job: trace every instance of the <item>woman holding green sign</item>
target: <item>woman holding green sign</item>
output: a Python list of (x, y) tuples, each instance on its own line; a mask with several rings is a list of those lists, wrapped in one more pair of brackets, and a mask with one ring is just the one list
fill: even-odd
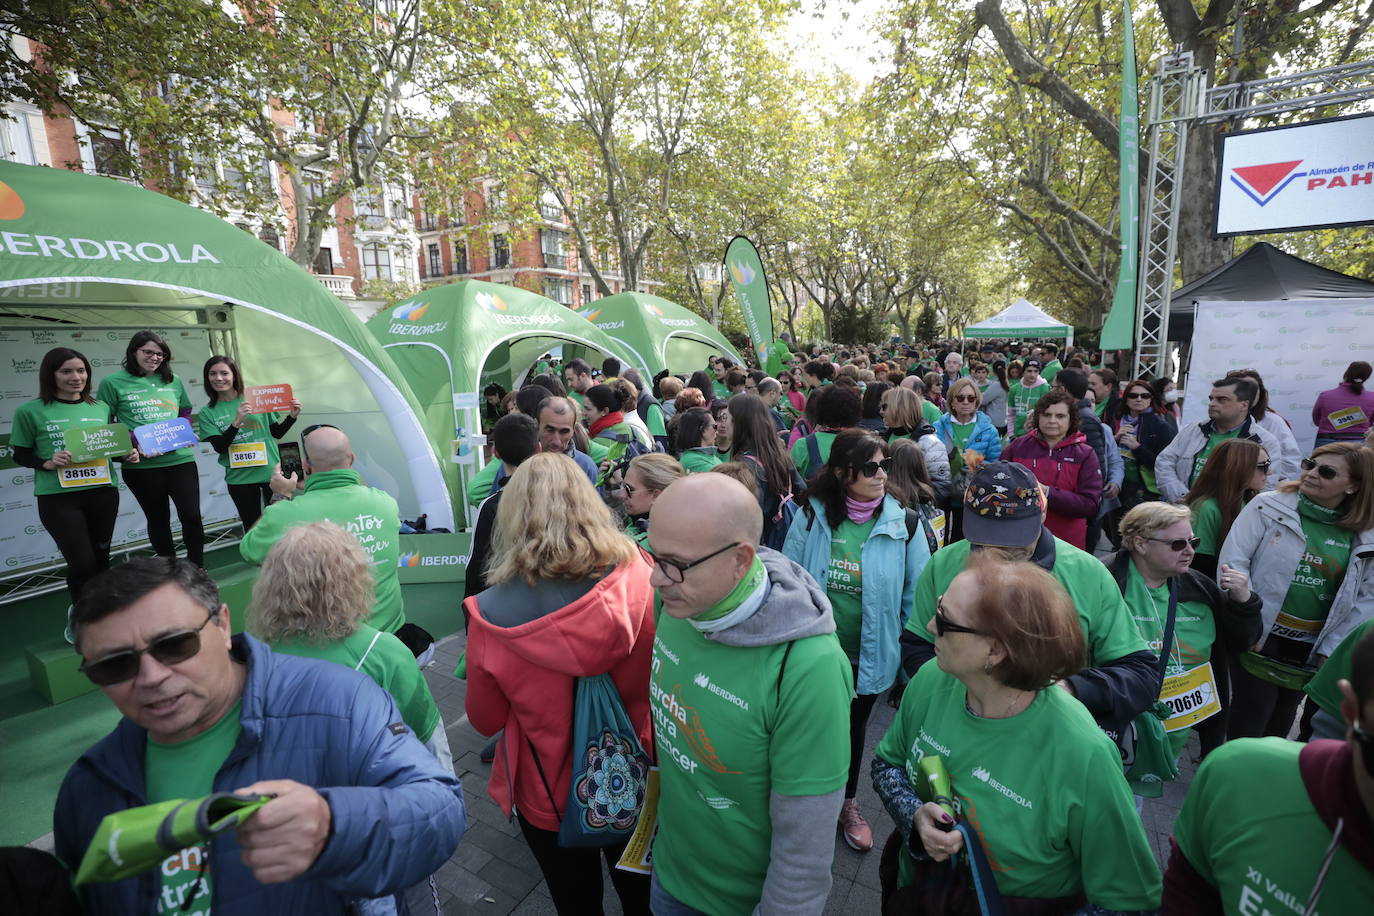
[[(157, 556), (175, 557), (168, 500), (175, 504), (189, 561), (203, 567), (204, 533), (200, 505), (199, 481), (193, 449), (189, 445), (162, 452), (140, 441), (137, 467), (125, 466), (122, 478), (146, 517), (148, 539)], [(127, 346), (122, 370), (103, 378), (96, 396), (107, 404), (116, 419), (138, 434), (136, 428), (191, 416), (191, 404), (183, 382), (171, 371), (172, 352), (164, 339), (152, 330), (136, 332)]]
[[(119, 505), (118, 491), (114, 485), (108, 457), (91, 458), (82, 452), (73, 433), (79, 429), (109, 429), (110, 408), (91, 396), (91, 365), (85, 356), (76, 350), (61, 347), (50, 350), (39, 365), (39, 398), (19, 406), (13, 417), (11, 439), (15, 463), (35, 470), (35, 492), (40, 521), (54, 541), (67, 565), (67, 584), (72, 604), (76, 602), (85, 583), (109, 565), (109, 553)], [(119, 435), (120, 458), (136, 462), (140, 456), (130, 451), (126, 433)]]
[(219, 463), (224, 467), (229, 495), (239, 515), (245, 532), (255, 524), (272, 495), (269, 485), (273, 468), (279, 463), (277, 441), (290, 430), (301, 411), (300, 401), (292, 397), (290, 413), (253, 413), (253, 404), (244, 397), (244, 387), (239, 367), (229, 356), (212, 355), (203, 367), (203, 380), (209, 403), (197, 415), (197, 431), (203, 441), (209, 442), (219, 456)]

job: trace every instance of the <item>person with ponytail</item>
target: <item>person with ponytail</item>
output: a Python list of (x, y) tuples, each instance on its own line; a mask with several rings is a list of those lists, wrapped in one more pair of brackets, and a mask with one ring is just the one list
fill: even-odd
[(1349, 364), (1339, 385), (1320, 394), (1312, 407), (1312, 420), (1317, 426), (1315, 447), (1337, 442), (1359, 442), (1371, 428), (1374, 417), (1374, 392), (1364, 387), (1371, 375), (1371, 363), (1364, 361), (1356, 361)]

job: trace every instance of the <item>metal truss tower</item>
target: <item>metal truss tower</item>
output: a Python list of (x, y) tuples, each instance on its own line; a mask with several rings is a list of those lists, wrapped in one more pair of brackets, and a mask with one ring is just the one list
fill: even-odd
[(1320, 107), (1347, 106), (1374, 97), (1374, 60), (1254, 81), (1207, 87), (1207, 72), (1195, 66), (1191, 52), (1179, 52), (1161, 59), (1156, 76), (1150, 80), (1145, 123), (1149, 156), (1140, 234), (1140, 272), (1137, 285), (1135, 377), (1160, 374), (1164, 370), (1170, 302), (1174, 278), (1183, 171), (1189, 129), (1194, 126), (1286, 114)]

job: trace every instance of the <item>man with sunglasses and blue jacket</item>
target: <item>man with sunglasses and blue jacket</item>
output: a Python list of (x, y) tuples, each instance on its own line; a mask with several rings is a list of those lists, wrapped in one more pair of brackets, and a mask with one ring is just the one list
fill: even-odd
[(390, 696), (366, 676), (330, 662), (280, 655), (247, 634), (231, 636), (229, 612), (205, 570), (177, 558), (145, 558), (126, 563), (95, 578), (73, 610), (73, 628), (82, 670), (124, 714), (114, 730), (80, 757), (64, 778), (54, 813), (55, 854), (75, 871), (105, 815), (144, 805), (223, 792), (273, 797), (235, 830), (182, 850), (171, 849), (157, 868), (122, 880), (78, 887), (87, 912), (111, 916), (177, 912), (222, 915), (393, 913), (403, 908), (396, 896), (437, 869), (453, 852), (466, 826), (461, 787), (405, 726)]

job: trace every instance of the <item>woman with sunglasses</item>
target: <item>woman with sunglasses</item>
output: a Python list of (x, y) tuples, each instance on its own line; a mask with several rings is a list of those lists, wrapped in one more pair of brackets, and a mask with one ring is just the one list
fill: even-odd
[(802, 416), (806, 406), (806, 398), (798, 388), (797, 382), (792, 371), (788, 369), (780, 372), (777, 378), (782, 388), (783, 396), (779, 406), (791, 425)]
[[(137, 463), (126, 463), (122, 478), (146, 517), (148, 539), (157, 556), (175, 557), (168, 501), (175, 505), (188, 560), (199, 567), (204, 565), (204, 533), (200, 502), (200, 485), (193, 447), (188, 446), (165, 453), (152, 453), (139, 446), (141, 458)], [(127, 346), (121, 370), (102, 379), (96, 397), (108, 405), (115, 419), (131, 429), (155, 422), (191, 417), (192, 406), (184, 384), (171, 370), (172, 352), (161, 336), (149, 329), (134, 334)]]
[(814, 477), (788, 533), (782, 553), (800, 565), (825, 588), (833, 609), (838, 639), (853, 668), (856, 694), (850, 709), (850, 769), (839, 823), (848, 846), (863, 853), (872, 847), (872, 831), (860, 811), (856, 797), (864, 750), (866, 726), (877, 696), (895, 683), (900, 665), (899, 637), (911, 611), (915, 584), (931, 553), (926, 538), (918, 531), (910, 535), (906, 509), (884, 491), (891, 463), (885, 442), (868, 431), (851, 427), (836, 435), (828, 461)]
[(1086, 551), (1087, 520), (1096, 513), (1103, 486), (1103, 477), (1097, 456), (1080, 428), (1081, 420), (1076, 399), (1063, 389), (1044, 394), (1036, 403), (1028, 418), (1027, 433), (1012, 441), (1002, 455), (1000, 460), (1017, 462), (1031, 469), (1038, 481), (1046, 487), (1048, 504), (1045, 525), (1058, 538)]
[(486, 590), (463, 601), (469, 617), (465, 710), (473, 727), (483, 736), (502, 732), (487, 790), (506, 815), (514, 817), (547, 882), (557, 913), (578, 914), (603, 898), (602, 859), (610, 866), (611, 879), (625, 914), (648, 914), (649, 877), (614, 868), (627, 842), (603, 847), (566, 848), (559, 845), (559, 830), (571, 789), (574, 734), (573, 708), (578, 679), (608, 673), (641, 746), (652, 754), (649, 685), (655, 627), (650, 563), (614, 523), (611, 512), (576, 465), (555, 454), (543, 452), (522, 462), (502, 491), (495, 527)]
[[(1168, 758), (1177, 760), (1193, 727), (1215, 716), (1223, 722), (1229, 705), (1228, 655), (1246, 650), (1259, 638), (1261, 632), (1260, 599), (1250, 590), (1248, 576), (1241, 570), (1223, 569), (1221, 589), (1213, 578), (1190, 566), (1199, 545), (1187, 507), (1161, 502), (1147, 502), (1132, 508), (1120, 522), (1122, 549), (1105, 560), (1145, 641), (1156, 654), (1168, 653), (1160, 697), (1174, 712), (1165, 722)], [(1162, 646), (1173, 613), (1172, 638), (1168, 647)]]
[(227, 489), (241, 520), (245, 532), (254, 525), (273, 496), (269, 484), (273, 469), (280, 461), (276, 442), (293, 426), (301, 411), (301, 403), (293, 397), (291, 409), (287, 415), (272, 412), (253, 414), (244, 396), (244, 385), (238, 365), (228, 356), (214, 355), (204, 365), (202, 376), (209, 403), (197, 416), (197, 433), (214, 448), (225, 471)]
[(1128, 510), (1139, 503), (1160, 498), (1160, 493), (1154, 474), (1155, 459), (1177, 434), (1176, 426), (1170, 422), (1162, 402), (1157, 399), (1149, 383), (1141, 378), (1128, 383), (1116, 409), (1107, 413), (1104, 420), (1112, 429), (1123, 460), (1125, 473), (1121, 496), (1123, 510)]
[[(928, 629), (935, 642), (935, 663), (922, 665), (907, 688), (894, 722), (876, 748), (872, 769), (873, 786), (897, 826), (889, 839), (880, 876), (886, 912), (952, 912), (930, 890), (949, 879), (944, 862), (963, 849), (965, 830), (955, 828), (956, 819), (972, 823), (967, 835), (981, 840), (1007, 912), (1039, 916), (1156, 910), (1161, 891), (1160, 872), (1124, 776), (1118, 750), (1079, 700), (1054, 684), (1081, 670), (1086, 655), (1085, 640), (1072, 600), (1052, 575), (1029, 562), (1010, 563), (980, 552), (937, 598)], [(952, 797), (939, 804), (929, 791), (921, 795), (912, 777), (931, 756), (939, 756), (952, 780)], [(970, 890), (963, 913), (979, 911)]]
[(658, 453), (638, 455), (630, 461), (624, 471), (619, 486), (625, 511), (627, 515), (626, 533), (640, 546), (645, 546), (647, 541), (649, 511), (658, 497), (667, 486), (687, 473), (680, 462), (669, 455)]
[[(959, 378), (951, 384), (947, 398), (950, 410), (936, 422), (934, 430), (946, 452), (953, 482), (946, 503), (951, 510), (962, 501), (963, 490), (969, 476), (985, 461), (997, 460), (1002, 452), (1001, 438), (988, 414), (980, 410), (981, 396), (975, 377)], [(948, 543), (962, 539), (960, 520), (963, 513), (954, 512)]]
[(1216, 578), (1217, 558), (1235, 520), (1248, 502), (1265, 489), (1272, 462), (1265, 448), (1252, 440), (1233, 439), (1222, 442), (1208, 458), (1184, 501), (1191, 511), (1194, 530), (1199, 540), (1191, 566), (1205, 575)]
[[(110, 421), (110, 407), (91, 396), (91, 366), (85, 355), (75, 350), (59, 346), (45, 353), (39, 368), (38, 398), (19, 406), (14, 412), (10, 440), (15, 464), (33, 469), (36, 502), (40, 521), (66, 562), (66, 579), (71, 604), (75, 605), (86, 582), (107, 567), (119, 506), (119, 495), (113, 481), (108, 458), (74, 463), (64, 435), (78, 428), (108, 425)], [(138, 452), (132, 451), (121, 460), (138, 462)]]
[(1374, 588), (1374, 452), (1354, 443), (1335, 443), (1319, 448), (1301, 462), (1302, 476), (1256, 496), (1239, 515), (1223, 545), (1220, 559), (1223, 588), (1227, 567), (1247, 573), (1263, 601), (1264, 636), (1232, 666), (1234, 700), (1227, 737), (1287, 736), (1307, 681), (1346, 634), (1374, 612), (1369, 600)]

